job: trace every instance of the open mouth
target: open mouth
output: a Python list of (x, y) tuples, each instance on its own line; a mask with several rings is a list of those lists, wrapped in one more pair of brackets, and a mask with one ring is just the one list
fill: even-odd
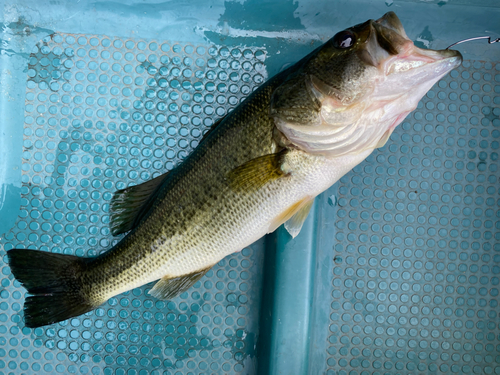
[(418, 68), (430, 63), (433, 63), (434, 61), (430, 59), (423, 59), (425, 58), (420, 59), (413, 56), (403, 57), (396, 56), (389, 60), (393, 60), (387, 63), (385, 71), (386, 75), (402, 73), (408, 71), (412, 69)]
[(440, 74), (443, 70), (450, 70), (461, 64), (462, 58), (461, 54), (455, 51), (451, 54), (446, 51), (422, 50), (414, 46), (414, 50), (411, 54), (397, 55), (389, 59), (385, 64), (385, 71), (386, 75), (402, 73), (419, 68), (424, 69), (429, 73), (434, 74)]
[[(389, 55), (382, 63), (386, 75), (401, 73), (420, 68), (425, 70), (433, 75), (439, 75), (444, 69), (449, 71), (460, 64), (462, 60), (462, 56), (458, 51), (450, 50), (439, 50), (423, 49), (416, 47), (406, 34), (404, 29), (399, 19), (394, 12), (388, 12), (382, 17), (375, 21), (377, 33), (377, 42), (380, 48), (385, 50)], [(429, 66), (424, 68), (425, 64)]]

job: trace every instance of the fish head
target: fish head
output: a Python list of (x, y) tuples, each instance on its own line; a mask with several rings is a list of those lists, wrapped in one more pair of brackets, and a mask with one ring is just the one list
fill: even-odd
[(287, 78), (273, 93), (271, 104), (271, 114), (274, 118), (276, 126), (288, 141), (304, 151), (333, 157), (352, 153), (356, 153), (382, 146), (395, 128), (412, 111), (417, 107), (419, 101), (436, 82), (450, 71), (461, 64), (462, 56), (457, 50), (435, 50), (418, 48), (408, 37), (400, 21), (393, 11), (376, 20), (370, 20), (342, 31), (291, 68)]

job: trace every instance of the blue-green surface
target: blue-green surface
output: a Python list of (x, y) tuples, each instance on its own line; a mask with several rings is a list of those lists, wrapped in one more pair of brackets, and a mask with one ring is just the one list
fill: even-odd
[(328, 361), (330, 369), (355, 369), (366, 374), (381, 373), (429, 373), (488, 374), (500, 371), (499, 355), (500, 323), (498, 297), (500, 272), (498, 162), (500, 114), (500, 64), (466, 61), (462, 66), (438, 83), (421, 102), (418, 109), (401, 125), (384, 148), (377, 151), (338, 184), (338, 205), (334, 208), (336, 219), (333, 239), (333, 266)]
[(263, 81), (317, 47), (340, 29), (395, 10), (410, 37), (421, 47), (442, 48), (460, 39), (484, 35), (500, 36), (498, 2), (459, 1), (261, 1), (201, 2), (68, 2), (2, 1), (0, 63), (0, 244), (2, 248), (0, 306), (0, 373), (188, 374), (229, 373), (258, 374), (493, 374), (500, 373), (499, 277), (500, 269), (500, 227), (498, 154), (500, 129), (500, 44), (474, 43), (460, 45), (466, 61), (431, 90), (418, 107), (396, 130), (388, 143), (319, 197), (300, 235), (293, 241), (282, 228), (240, 253), (224, 259), (188, 292), (169, 302), (156, 301), (147, 296), (148, 285), (114, 298), (98, 310), (69, 321), (31, 331), (22, 323), (23, 288), (14, 280), (5, 261), (5, 250), (16, 245), (88, 256), (105, 250), (113, 240), (109, 233), (108, 202), (114, 190), (147, 179), (174, 166), (196, 145), (204, 130)]
[[(25, 100), (22, 163), (21, 209), (15, 225), (5, 235), (2, 244), (6, 250), (15, 247), (27, 247), (82, 256), (97, 255), (115, 242), (109, 231), (109, 203), (113, 191), (150, 179), (172, 168), (189, 154), (213, 122), (213, 118), (222, 116), (266, 78), (262, 51), (255, 48), (219, 48), (152, 40), (112, 38), (100, 36), (57, 33), (45, 38), (32, 49), (28, 63)], [(8, 368), (50, 372), (85, 372), (90, 361), (94, 372), (115, 373), (139, 364), (146, 371), (189, 371), (193, 369), (238, 372), (255, 366), (255, 347), (260, 299), (261, 280), (258, 276), (264, 254), (258, 243), (253, 248), (220, 262), (206, 277), (187, 293), (167, 302), (152, 300), (143, 287), (113, 299), (94, 312), (59, 324), (34, 330), (24, 328), (19, 307), (24, 292), (12, 278), (3, 278), (4, 315), (5, 323), (0, 329), (11, 334)], [(53, 350), (76, 364), (69, 367), (60, 364), (59, 371), (50, 360), (45, 368), (28, 360), (17, 364), (19, 345), (28, 336), (33, 346), (48, 354)]]

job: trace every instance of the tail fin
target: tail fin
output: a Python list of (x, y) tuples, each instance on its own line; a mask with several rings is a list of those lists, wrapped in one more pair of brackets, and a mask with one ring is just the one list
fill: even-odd
[(89, 258), (85, 258), (33, 250), (21, 249), (14, 249), (7, 252), (10, 267), (14, 275), (33, 296), (27, 296), (24, 307), (25, 323), (27, 327), (33, 328), (59, 322), (82, 314), (96, 308), (82, 292), (82, 288), (80, 275), (89, 262)]

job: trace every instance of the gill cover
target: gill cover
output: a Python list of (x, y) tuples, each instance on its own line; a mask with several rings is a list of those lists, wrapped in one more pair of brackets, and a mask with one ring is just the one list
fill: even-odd
[(400, 21), (392, 11), (377, 20), (371, 20), (337, 33), (333, 38), (299, 62), (295, 71), (273, 92), (270, 111), (277, 128), (289, 143), (306, 152), (331, 157), (357, 153), (383, 146), (394, 129), (417, 105), (422, 96), (431, 88), (433, 84), (461, 62), (461, 55), (456, 51), (445, 50), (439, 51), (417, 49), (407, 36)]

